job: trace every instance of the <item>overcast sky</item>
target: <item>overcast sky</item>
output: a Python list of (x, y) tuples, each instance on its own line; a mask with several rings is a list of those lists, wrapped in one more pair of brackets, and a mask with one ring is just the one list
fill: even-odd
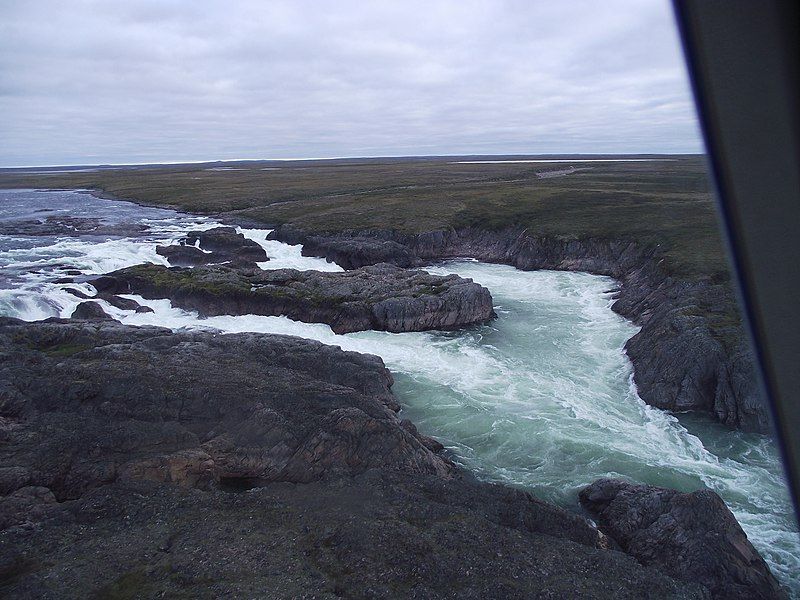
[(128, 1), (0, 0), (0, 165), (90, 164), (249, 158), (528, 153), (697, 152), (702, 150), (691, 97), (669, 1), (663, 0), (376, 1)]

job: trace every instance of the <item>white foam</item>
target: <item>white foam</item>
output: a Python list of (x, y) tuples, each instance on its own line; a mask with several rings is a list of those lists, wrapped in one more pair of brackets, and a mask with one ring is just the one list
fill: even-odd
[(269, 261), (257, 263), (259, 267), (266, 270), (283, 269), (312, 270), (333, 272), (344, 270), (334, 262), (328, 262), (324, 259), (315, 257), (306, 257), (301, 255), (302, 245), (290, 245), (277, 241), (266, 239), (271, 230), (265, 229), (259, 229), (237, 228), (237, 231), (247, 238), (256, 242), (266, 251)]

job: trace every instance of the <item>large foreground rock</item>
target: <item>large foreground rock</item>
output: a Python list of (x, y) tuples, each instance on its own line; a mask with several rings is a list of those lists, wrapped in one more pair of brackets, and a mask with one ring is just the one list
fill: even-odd
[(0, 323), (0, 350), (5, 358), (0, 366), (0, 414), (3, 439), (0, 458), (7, 470), (0, 472), (0, 493), (10, 493), (27, 486), (48, 488), (60, 500), (80, 497), (86, 490), (120, 479), (145, 479), (201, 487), (238, 482), (248, 485), (269, 481), (308, 482), (326, 473), (358, 473), (374, 466), (447, 477), (455, 471), (451, 463), (429, 448), (434, 444), (400, 421), (390, 389), (392, 378), (380, 359), (289, 336), (246, 334), (173, 333), (165, 328), (129, 327), (113, 322), (56, 321), (28, 324), (4, 319)]
[(113, 322), (48, 321), (35, 324), (0, 318), (0, 548), (1, 593), (14, 598), (158, 597), (241, 598), (377, 598), (707, 598), (703, 588), (673, 579), (607, 547), (607, 540), (586, 520), (519, 491), (475, 481), (437, 452), (440, 446), (397, 417), (390, 376), (379, 359), (296, 338), (254, 334), (172, 333), (162, 328), (136, 328)]
[(0, 567), (4, 579), (3, 594), (16, 599), (143, 598), (178, 598), (361, 599), (390, 598), (470, 600), (547, 598), (614, 599), (708, 599), (701, 586), (676, 581), (622, 553), (600, 549), (564, 538), (555, 528), (549, 534), (538, 530), (552, 518), (522, 493), (495, 486), (373, 469), (360, 475), (301, 484), (276, 483), (241, 493), (180, 488), (143, 481), (117, 482), (60, 505), (45, 522), (0, 531)]
[(347, 272), (300, 271), (289, 269), (266, 271), (258, 269), (232, 269), (224, 267), (168, 268), (156, 265), (139, 265), (108, 274), (92, 282), (101, 293), (135, 293), (147, 298), (168, 298), (178, 307), (196, 311), (203, 316), (227, 314), (234, 315), (251, 314), (273, 316), (283, 315), (298, 321), (328, 323), (337, 334), (371, 329), (399, 332), (447, 329), (488, 321), (494, 316), (490, 291), (472, 281), (454, 275), (442, 277), (415, 270), (406, 270), (390, 265), (377, 265)]
[(266, 252), (259, 244), (239, 233), (232, 227), (218, 227), (207, 230), (190, 232), (176, 244), (156, 247), (156, 252), (166, 258), (172, 266), (193, 266), (207, 264), (229, 263), (240, 266), (253, 265), (258, 262), (264, 262), (269, 260)]
[(581, 491), (579, 497), (583, 506), (597, 517), (602, 530), (619, 543), (622, 549), (646, 565), (656, 566), (678, 578), (702, 583), (710, 590), (715, 598), (736, 600), (776, 599), (787, 597), (765, 563), (719, 495), (710, 490), (682, 493), (674, 490), (610, 479), (601, 479)]

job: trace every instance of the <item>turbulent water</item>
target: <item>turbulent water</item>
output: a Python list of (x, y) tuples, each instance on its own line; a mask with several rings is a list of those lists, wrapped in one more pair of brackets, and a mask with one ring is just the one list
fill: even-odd
[[(457, 273), (491, 289), (499, 318), (490, 324), (456, 332), (405, 333), (365, 332), (336, 336), (327, 325), (298, 323), (282, 317), (224, 316), (199, 319), (196, 314), (171, 307), (170, 302), (130, 296), (156, 312), (139, 314), (104, 304), (105, 311), (127, 324), (214, 328), (226, 332), (252, 331), (291, 334), (381, 356), (396, 376), (395, 393), (404, 408), (404, 415), (445, 444), (457, 460), (484, 478), (532, 490), (540, 497), (577, 510), (576, 489), (608, 474), (688, 491), (706, 486), (718, 492), (728, 503), (750, 538), (779, 578), (800, 596), (800, 543), (777, 452), (767, 436), (733, 432), (698, 416), (674, 416), (644, 404), (637, 396), (623, 345), (637, 329), (609, 309), (614, 280), (590, 274), (546, 271), (524, 272), (505, 266), (458, 260), (429, 268), (434, 274)], [(88, 283), (53, 283), (69, 272), (91, 275), (147, 261), (165, 264), (155, 252), (155, 243), (174, 243), (183, 231), (217, 226), (213, 220), (100, 199), (76, 192), (0, 191), (0, 222), (60, 215), (89, 216), (110, 222), (145, 224), (149, 229), (139, 235), (108, 239), (102, 236), (56, 237), (0, 236), (0, 314), (31, 320), (70, 314), (81, 300), (65, 290), (70, 287), (91, 293)], [(271, 259), (260, 267), (341, 270), (336, 265), (300, 255), (300, 247), (266, 240), (267, 230), (239, 229), (264, 247)]]

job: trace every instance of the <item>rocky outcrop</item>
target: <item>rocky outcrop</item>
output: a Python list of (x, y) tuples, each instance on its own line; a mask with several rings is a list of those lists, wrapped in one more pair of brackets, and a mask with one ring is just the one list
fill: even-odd
[(198, 265), (228, 263), (240, 266), (253, 266), (258, 262), (263, 262), (269, 260), (265, 250), (257, 243), (236, 232), (234, 227), (217, 227), (206, 230), (190, 232), (176, 244), (156, 247), (156, 252), (167, 259), (172, 266), (194, 266)]
[(414, 473), (429, 473), (448, 478), (455, 470), (451, 463), (431, 450), (429, 440), (401, 423), (390, 387), (393, 379), (378, 357), (358, 354), (299, 338), (253, 334), (223, 335), (172, 332), (161, 328), (124, 326), (111, 320), (103, 325), (56, 321), (28, 324), (6, 319), (0, 326), (0, 345), (5, 359), (0, 369), (2, 401), (0, 417), (4, 417), (2, 465), (11, 470), (5, 493), (24, 486), (47, 487), (60, 500), (81, 496), (86, 490), (122, 478), (164, 481), (191, 487), (215, 485), (225, 480), (308, 482), (335, 471), (352, 474), (377, 466)]
[(419, 264), (418, 259), (409, 247), (391, 240), (377, 240), (366, 237), (359, 237), (351, 239), (342, 239), (330, 240), (320, 237), (310, 237), (303, 246), (303, 255), (324, 257), (346, 269), (353, 269), (380, 263), (389, 263), (402, 267), (411, 267)]
[(77, 305), (71, 316), (72, 319), (81, 320), (113, 320), (111, 316), (107, 314), (99, 303), (92, 301), (85, 301)]
[(55, 215), (40, 219), (35, 219), (16, 221), (7, 221), (0, 224), (0, 235), (27, 236), (111, 236), (128, 237), (137, 236), (147, 231), (147, 226), (135, 223), (109, 223), (97, 218), (75, 217), (64, 215)]
[(195, 311), (204, 316), (226, 314), (284, 315), (298, 321), (328, 323), (337, 334), (371, 329), (398, 332), (446, 329), (487, 321), (493, 317), (492, 300), (489, 291), (470, 280), (454, 276), (441, 277), (418, 271), (401, 269), (391, 265), (377, 265), (346, 272), (323, 272), (290, 270), (233, 269), (224, 267), (169, 268), (155, 265), (141, 265), (110, 273), (91, 282), (102, 293), (135, 293), (147, 298), (169, 298), (176, 306)]
[[(628, 341), (625, 348), (635, 367), (635, 381), (641, 397), (653, 406), (674, 411), (699, 410), (708, 411), (724, 424), (746, 430), (771, 433), (771, 419), (768, 407), (759, 387), (754, 359), (742, 331), (732, 293), (726, 286), (707, 282), (692, 284), (667, 280), (658, 285), (642, 288), (642, 298), (624, 305), (629, 299), (623, 296), (613, 308), (625, 315), (646, 315), (640, 320), (641, 330)], [(632, 288), (636, 283), (632, 280), (629, 284)]]
[(175, 266), (193, 266), (225, 262), (224, 260), (215, 258), (211, 252), (205, 252), (194, 246), (189, 246), (181, 244), (173, 244), (175, 245), (157, 246), (156, 249), (157, 254), (166, 258), (170, 265)]
[(664, 269), (662, 258), (657, 249), (641, 247), (625, 240), (548, 238), (531, 236), (521, 230), (490, 231), (471, 228), (459, 230), (436, 231), (415, 235), (386, 231), (353, 231), (324, 236), (307, 234), (290, 224), (275, 228), (270, 237), (292, 244), (303, 244), (303, 254), (325, 257), (349, 268), (370, 264), (378, 255), (382, 261), (405, 266), (417, 266), (446, 258), (469, 257), (488, 262), (508, 264), (523, 270), (546, 269), (584, 271), (613, 277), (620, 281), (620, 291), (612, 308), (642, 328), (625, 346), (634, 366), (634, 380), (644, 402), (664, 409), (708, 411), (724, 424), (750, 431), (771, 433), (771, 420), (768, 407), (759, 387), (757, 372), (739, 319), (734, 295), (728, 283), (701, 278), (689, 281), (674, 277)]
[(579, 496), (581, 504), (596, 517), (602, 530), (618, 543), (622, 549), (645, 565), (655, 566), (680, 579), (701, 583), (710, 590), (714, 598), (737, 600), (767, 600), (788, 598), (722, 499), (714, 492), (708, 489), (690, 493), (611, 479), (601, 479), (581, 491)]
[(143, 597), (261, 597), (277, 593), (287, 597), (395, 597), (524, 598), (532, 596), (598, 598), (617, 597), (706, 598), (702, 586), (680, 582), (607, 547), (607, 540), (585, 519), (538, 500), (521, 491), (475, 481), (438, 452), (433, 443), (397, 417), (391, 377), (378, 357), (347, 352), (304, 339), (273, 335), (172, 332), (160, 328), (55, 320), (33, 323), (0, 318), (0, 529), (0, 570), (4, 594), (18, 598)]

